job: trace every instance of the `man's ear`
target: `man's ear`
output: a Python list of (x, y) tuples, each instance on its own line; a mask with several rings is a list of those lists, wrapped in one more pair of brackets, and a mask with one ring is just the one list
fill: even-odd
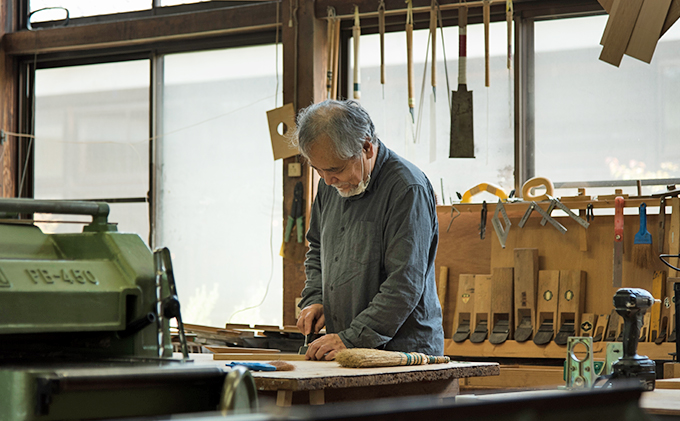
[(369, 140), (365, 140), (363, 145), (363, 149), (365, 152), (368, 159), (372, 158), (374, 154), (374, 146)]

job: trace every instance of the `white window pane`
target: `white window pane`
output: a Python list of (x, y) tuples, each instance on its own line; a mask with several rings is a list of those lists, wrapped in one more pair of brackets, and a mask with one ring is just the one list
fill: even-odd
[[(35, 197), (39, 199), (89, 199), (146, 197), (149, 188), (148, 169), (149, 61), (138, 61), (47, 69), (36, 71), (35, 164)], [(139, 234), (145, 241), (148, 236), (148, 210), (136, 211), (131, 215), (121, 215), (121, 219), (137, 218), (140, 222), (130, 226), (131, 230), (144, 229)]]
[[(164, 136), (160, 140), (163, 160), (158, 229), (159, 244), (170, 249), (183, 308), (185, 322), (220, 326), (230, 322), (282, 324), (282, 260), (279, 255), (282, 239), (282, 162), (273, 160), (266, 111), (276, 108), (276, 51), (273, 45), (165, 56)], [(253, 306), (257, 308), (234, 314), (239, 310)]]
[[(106, 1), (100, 0), (62, 0), (58, 1), (52, 0), (29, 0), (29, 6), (31, 12), (41, 9), (51, 7), (62, 7), (68, 9), (70, 18), (129, 12), (150, 9), (152, 4), (152, 0), (110, 0)], [(55, 10), (36, 13), (30, 21), (34, 22), (56, 20), (61, 20), (65, 17), (63, 11)]]
[(680, 177), (680, 103), (676, 100), (680, 89), (680, 26), (675, 25), (660, 39), (650, 65), (625, 55), (619, 68), (599, 60), (602, 47), (600, 41), (608, 16), (593, 17), (537, 22), (535, 26), (535, 101), (536, 175), (547, 177), (553, 181), (616, 180), (630, 180)]
[[(467, 89), (473, 91), (473, 105), (475, 158), (449, 158), (451, 117), (441, 32), (437, 30), (437, 48), (436, 103), (431, 88), (431, 47), (427, 50), (429, 30), (414, 31), (414, 56), (415, 125), (411, 120), (407, 98), (406, 37), (405, 32), (385, 34), (386, 79), (384, 97), (380, 80), (380, 46), (379, 35), (362, 35), (360, 49), (361, 89), (361, 103), (369, 112), (376, 126), (379, 138), (391, 149), (414, 163), (426, 173), (439, 197), (443, 186), (445, 203), (449, 204), (451, 199), (457, 201), (456, 192), (462, 193), (482, 182), (494, 183), (509, 193), (514, 184), (513, 95), (512, 73), (507, 68), (507, 25), (503, 22), (490, 24), (490, 87), (485, 87), (484, 44), (483, 24), (467, 25)], [(449, 88), (453, 91), (458, 91), (458, 27), (444, 28)], [(475, 200), (498, 200), (483, 192)], [(349, 86), (353, 86), (353, 62), (349, 67)], [(427, 68), (424, 68), (426, 54), (428, 58)], [(354, 48), (350, 41), (350, 52)], [(431, 154), (431, 148), (437, 151)]]

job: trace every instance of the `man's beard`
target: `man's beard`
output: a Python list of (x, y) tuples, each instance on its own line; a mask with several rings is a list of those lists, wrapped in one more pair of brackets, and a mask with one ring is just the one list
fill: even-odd
[(358, 195), (365, 191), (370, 181), (371, 175), (370, 173), (367, 175), (366, 180), (363, 180), (364, 170), (363, 159), (361, 159), (362, 169), (362, 181), (358, 185), (351, 188), (347, 191), (342, 191), (337, 184), (332, 185), (335, 187), (338, 193), (343, 197), (350, 197)]

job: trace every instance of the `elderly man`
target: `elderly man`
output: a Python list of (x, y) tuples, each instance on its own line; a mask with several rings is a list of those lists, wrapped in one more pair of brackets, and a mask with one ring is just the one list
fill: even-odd
[(338, 351), (347, 348), (369, 348), (443, 355), (443, 341), (442, 314), (436, 291), (434, 264), (438, 240), (435, 196), (430, 182), (422, 171), (387, 148), (376, 136), (374, 126), (368, 114), (357, 102), (328, 100), (301, 110), (294, 139), (301, 152), (322, 179), (313, 205), (307, 239), (310, 245), (305, 264), (306, 283), (300, 304), (301, 312), (297, 325), (303, 334), (316, 333), (325, 325), (327, 334), (308, 345), (307, 359), (333, 359)]

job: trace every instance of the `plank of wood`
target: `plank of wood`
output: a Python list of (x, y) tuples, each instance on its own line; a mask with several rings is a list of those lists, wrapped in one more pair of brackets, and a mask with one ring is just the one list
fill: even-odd
[(605, 30), (602, 40), (603, 47), (599, 59), (618, 67), (626, 50), (643, 2), (643, 0), (615, 0)]
[(666, 32), (680, 17), (680, 0), (672, 0), (667, 16), (662, 29), (661, 36), (666, 33)]
[(492, 270), (490, 295), (490, 314), (489, 335), (493, 331), (497, 323), (503, 320), (507, 320), (509, 325), (509, 337), (511, 337), (514, 329), (513, 312), (513, 292), (514, 270), (511, 266), (507, 268), (495, 268)]
[(556, 332), (558, 320), (559, 286), (560, 271), (554, 270), (539, 270), (537, 306), (537, 316), (535, 328), (535, 332), (538, 332), (541, 324), (547, 320), (552, 320), (553, 330)]
[(539, 258), (537, 248), (519, 248), (514, 250), (514, 294), (515, 324), (519, 324), (523, 317), (529, 316), (533, 327), (536, 321), (536, 296), (538, 284)]
[(254, 348), (232, 347), (228, 346), (210, 345), (204, 345), (204, 347), (216, 354), (241, 354), (245, 353), (254, 354), (274, 354), (282, 352), (277, 349)]
[(229, 353), (227, 354), (214, 354), (212, 359), (217, 360), (242, 361), (305, 361), (305, 355), (292, 354), (286, 353), (271, 354), (261, 353)]
[(440, 266), (440, 274), (438, 283), (437, 288), (437, 292), (441, 308), (442, 308), (442, 314), (444, 314), (447, 293), (448, 279), (448, 267), (444, 266)]
[(659, 334), (660, 332), (660, 318), (661, 310), (663, 306), (662, 302), (665, 296), (665, 287), (666, 271), (654, 271), (651, 292), (654, 298), (661, 301), (653, 304), (650, 311), (651, 317), (649, 335), (649, 341), (654, 342)]
[[(494, 345), (486, 341), (477, 344), (467, 341), (460, 343), (456, 343), (449, 339), (445, 339), (445, 354), (454, 357), (497, 358), (529, 358), (533, 359), (550, 358), (556, 358), (563, 359), (567, 357), (566, 346), (557, 345), (552, 341), (544, 346), (537, 346), (531, 341), (519, 343), (513, 340), (509, 340), (500, 345)], [(666, 342), (658, 345), (650, 342), (640, 342), (637, 351), (639, 355), (645, 355), (654, 360), (669, 360), (669, 352), (675, 352), (675, 344)], [(595, 359), (605, 359), (607, 342), (597, 342), (592, 345)]]
[(585, 305), (585, 294), (586, 274), (584, 271), (570, 270), (561, 270), (559, 277), (558, 323), (556, 323), (556, 331), (565, 323), (572, 319), (576, 330), (580, 325), (580, 319), (581, 315), (584, 311)]
[(454, 362), (443, 364), (430, 364), (415, 366), (383, 367), (369, 368), (349, 368), (341, 367), (336, 361), (294, 361), (295, 370), (289, 371), (264, 371), (252, 373), (258, 390), (289, 390), (296, 391), (317, 390), (327, 388), (341, 388), (422, 382), (478, 376), (498, 375), (500, 371), (498, 363)]
[[(671, 217), (669, 233), (668, 232), (669, 238), (668, 242), (669, 244), (669, 254), (676, 255), (680, 254), (680, 198), (675, 197), (671, 199), (672, 212)], [(668, 277), (676, 277), (680, 276), (679, 272), (668, 267)], [(668, 258), (669, 263), (677, 268), (679, 260), (676, 256), (675, 258)]]
[(451, 337), (455, 334), (462, 321), (466, 320), (470, 326), (471, 331), (473, 329), (472, 316), (474, 313), (475, 275), (469, 274), (462, 274), (459, 276), (458, 287), (458, 291), (456, 303), (456, 308), (453, 325), (453, 329), (451, 333)]
[(563, 374), (563, 367), (539, 366), (524, 366), (514, 367), (500, 366), (500, 376), (476, 377), (461, 379), (461, 389), (493, 389), (516, 388), (533, 388), (543, 386), (560, 386), (564, 385)]
[(599, 337), (599, 341), (603, 341), (606, 335), (610, 314), (597, 314), (597, 319), (593, 336), (594, 339)]
[(632, 32), (625, 54), (647, 63), (650, 63), (662, 30), (671, 2), (671, 0), (645, 0), (642, 5), (641, 9)]
[(491, 309), (491, 275), (475, 275), (474, 313), (473, 324), (470, 331), (474, 331), (477, 325), (481, 322), (486, 321), (489, 326), (489, 321)]
[(581, 317), (581, 321), (577, 331), (581, 337), (592, 337), (595, 329), (597, 315), (590, 313), (583, 313)]
[[(663, 364), (664, 368), (664, 375), (663, 377), (665, 381), (661, 384), (656, 386), (657, 388), (664, 389), (680, 389), (680, 363), (676, 362), (667, 362)], [(673, 379), (673, 381), (668, 381), (668, 379)]]
[(680, 278), (676, 277), (666, 278), (666, 295), (663, 301), (663, 305), (668, 308), (668, 337), (676, 329), (675, 316), (675, 303), (674, 296), (675, 298), (674, 285), (676, 282), (680, 282)]
[(458, 324), (453, 325), (457, 307), (459, 287), (458, 286), (460, 274), (490, 274), (490, 258), (492, 241), (498, 243), (494, 235), (488, 232), (483, 240), (479, 237), (480, 206), (464, 206), (456, 205), (456, 209), (460, 210), (460, 215), (451, 223), (451, 227), (447, 230), (452, 217), (451, 206), (437, 206), (437, 212), (439, 223), (439, 245), (435, 263), (436, 267), (445, 266), (449, 267), (449, 282), (447, 290), (447, 303), (444, 313), (444, 330), (447, 336), (457, 328)]

